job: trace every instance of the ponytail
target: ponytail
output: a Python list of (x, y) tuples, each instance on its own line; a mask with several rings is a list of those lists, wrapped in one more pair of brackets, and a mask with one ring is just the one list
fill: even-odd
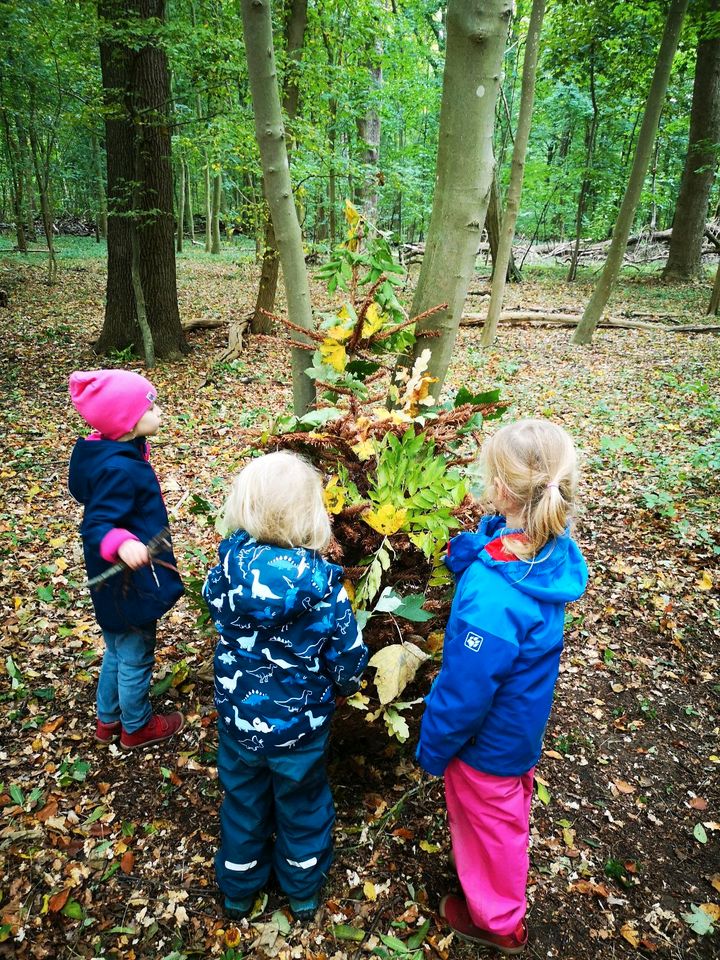
[(577, 477), (577, 458), (573, 441), (563, 428), (549, 421), (537, 419), (526, 419), (503, 427), (486, 442), (482, 452), (482, 459), (487, 482), (491, 484), (496, 478), (500, 480), (510, 496), (517, 504), (525, 535), (523, 540), (516, 537), (504, 538), (504, 548), (520, 559), (531, 560), (553, 538), (561, 535), (565, 530), (574, 506)]

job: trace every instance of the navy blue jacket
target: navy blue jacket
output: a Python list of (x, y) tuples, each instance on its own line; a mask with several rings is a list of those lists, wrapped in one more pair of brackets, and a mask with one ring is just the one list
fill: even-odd
[(349, 696), (358, 690), (368, 656), (342, 581), (342, 569), (311, 550), (284, 548), (257, 542), (244, 531), (237, 531), (219, 545), (220, 563), (210, 571), (202, 592), (221, 638), (215, 652), (215, 700), (222, 725), (248, 750), (277, 754), (293, 747), (300, 740), (326, 730), (335, 707), (336, 695)]
[(533, 561), (522, 561), (505, 551), (499, 535), (508, 533), (503, 516), (484, 517), (477, 532), (460, 534), (451, 541), (446, 562), (458, 581), (445, 636), (442, 667), (426, 700), (417, 755), (420, 765), (431, 774), (440, 776), (455, 755), (477, 770), (496, 776), (520, 776), (532, 768), (540, 757), (544, 732), (550, 713), (562, 649), (565, 604), (581, 597), (587, 582), (587, 567), (580, 551), (568, 533), (549, 542)]
[[(115, 528), (126, 529), (145, 544), (168, 525), (168, 517), (157, 478), (151, 464), (145, 459), (146, 443), (142, 437), (131, 441), (80, 438), (76, 443), (71, 457), (68, 483), (71, 494), (85, 507), (80, 529), (88, 578), (91, 579), (112, 566), (100, 555), (100, 545), (107, 534)], [(148, 626), (157, 620), (175, 604), (184, 591), (180, 575), (156, 563), (154, 567), (159, 587), (148, 566), (116, 574), (91, 592), (97, 620), (102, 629), (117, 633)], [(156, 554), (160, 560), (177, 565), (172, 550)]]

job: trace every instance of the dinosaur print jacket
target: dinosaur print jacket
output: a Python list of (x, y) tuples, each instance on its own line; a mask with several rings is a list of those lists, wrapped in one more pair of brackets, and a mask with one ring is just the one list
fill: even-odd
[(220, 723), (235, 735), (239, 744), (249, 750), (277, 754), (294, 747), (298, 741), (326, 729), (335, 707), (335, 696), (349, 696), (358, 690), (368, 656), (342, 581), (342, 570), (311, 550), (284, 548), (259, 542), (240, 529), (220, 543), (220, 563), (209, 572), (202, 592), (220, 637), (214, 659), (215, 699)]

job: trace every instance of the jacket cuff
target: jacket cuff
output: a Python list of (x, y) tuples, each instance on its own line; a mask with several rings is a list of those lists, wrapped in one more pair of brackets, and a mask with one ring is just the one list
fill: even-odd
[(427, 772), (434, 776), (443, 776), (450, 759), (434, 757), (422, 745), (422, 743), (418, 743), (416, 754), (416, 758), (420, 766)]
[(132, 540), (139, 541), (139, 538), (130, 532), (122, 528), (112, 528), (101, 541), (99, 551), (102, 558), (109, 563), (115, 563), (119, 561), (118, 552), (121, 545), (128, 540)]

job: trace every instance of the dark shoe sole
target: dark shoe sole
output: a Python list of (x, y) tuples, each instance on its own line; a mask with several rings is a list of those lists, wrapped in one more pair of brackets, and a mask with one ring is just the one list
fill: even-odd
[(151, 740), (145, 741), (141, 743), (132, 745), (127, 745), (120, 740), (120, 745), (124, 750), (128, 751), (140, 749), (164, 742), (170, 739), (179, 733), (184, 729), (185, 719), (183, 715), (182, 722), (176, 731), (171, 734)]
[(119, 739), (119, 735), (114, 735), (107, 739), (103, 739), (95, 735), (94, 740), (100, 745), (107, 746), (118, 741)]
[(446, 921), (455, 935), (463, 941), (496, 950), (506, 955), (512, 956), (521, 954), (526, 949), (527, 943), (521, 944), (515, 947), (503, 946), (498, 944), (494, 941), (464, 933), (453, 926), (444, 914), (444, 906), (448, 896), (442, 898), (439, 907), (439, 913)]

